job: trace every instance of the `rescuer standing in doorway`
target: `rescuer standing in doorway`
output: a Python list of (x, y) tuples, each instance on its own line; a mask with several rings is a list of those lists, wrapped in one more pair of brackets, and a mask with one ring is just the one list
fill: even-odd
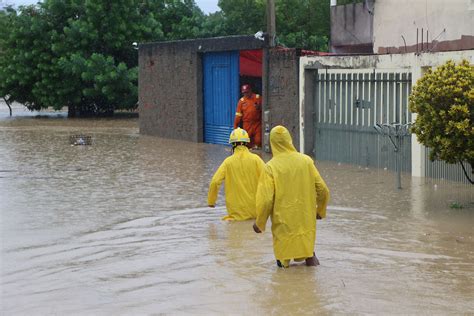
[(260, 95), (253, 93), (251, 88), (249, 84), (245, 84), (240, 88), (243, 95), (238, 102), (234, 123), (234, 129), (238, 128), (241, 121), (243, 122), (242, 128), (247, 131), (250, 137), (250, 142), (249, 147), (255, 149), (261, 148), (261, 126), (262, 104), (262, 99)]

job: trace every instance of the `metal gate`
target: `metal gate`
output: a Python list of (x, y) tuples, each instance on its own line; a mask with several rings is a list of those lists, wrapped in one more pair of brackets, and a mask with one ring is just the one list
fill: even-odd
[[(462, 167), (460, 163), (454, 164), (449, 164), (443, 161), (438, 160), (432, 161), (429, 160), (430, 149), (425, 147), (425, 177), (430, 177), (436, 179), (448, 180), (453, 181), (459, 182), (470, 185), (470, 183), (463, 172)], [(466, 162), (464, 166), (468, 175), (472, 178), (472, 169), (470, 165)]]
[[(389, 138), (380, 136), (373, 127), (377, 123), (400, 123), (405, 124), (411, 122), (411, 114), (408, 109), (408, 97), (411, 90), (411, 73), (403, 70), (357, 69), (340, 69), (326, 70), (322, 69), (315, 72), (314, 100), (315, 158), (319, 160), (328, 160), (368, 167), (386, 168), (392, 170), (396, 169), (396, 156)], [(411, 135), (403, 138), (401, 149), (402, 159), (402, 171), (411, 172)]]
[(208, 143), (223, 144), (227, 144), (231, 130), (232, 131), (235, 114), (236, 105), (238, 100), (239, 70), (239, 51), (232, 51), (230, 52), (223, 52), (207, 53), (203, 55), (203, 75), (204, 119), (204, 142)]

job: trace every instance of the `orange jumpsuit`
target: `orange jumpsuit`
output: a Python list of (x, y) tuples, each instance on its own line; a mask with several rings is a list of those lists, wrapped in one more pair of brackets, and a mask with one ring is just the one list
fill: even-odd
[(238, 127), (242, 119), (243, 123), (242, 128), (248, 132), (250, 139), (250, 147), (258, 146), (261, 147), (261, 116), (262, 112), (261, 108), (262, 102), (260, 95), (252, 93), (250, 98), (245, 97), (240, 98), (237, 107), (234, 123), (234, 129)]

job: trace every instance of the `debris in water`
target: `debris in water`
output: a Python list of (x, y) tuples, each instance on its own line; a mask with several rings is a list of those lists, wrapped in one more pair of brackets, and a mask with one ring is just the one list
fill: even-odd
[(92, 136), (88, 135), (74, 135), (70, 136), (70, 142), (71, 146), (86, 145), (92, 145)]
[(462, 209), (465, 207), (460, 203), (456, 202), (452, 202), (450, 205), (450, 208), (453, 209)]

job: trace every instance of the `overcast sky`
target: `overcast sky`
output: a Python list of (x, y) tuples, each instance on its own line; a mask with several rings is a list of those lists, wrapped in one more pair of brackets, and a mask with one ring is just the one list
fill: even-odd
[[(219, 10), (219, 8), (217, 5), (218, 0), (195, 0), (195, 2), (201, 9), (204, 13), (211, 13)], [(22, 5), (34, 4), (38, 2), (37, 0), (3, 0), (3, 3), (4, 2), (17, 5), (17, 6)]]

